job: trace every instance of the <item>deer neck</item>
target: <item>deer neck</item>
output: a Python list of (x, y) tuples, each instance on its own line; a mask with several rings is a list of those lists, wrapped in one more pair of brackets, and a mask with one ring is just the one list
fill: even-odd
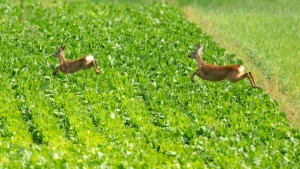
[(196, 57), (197, 66), (200, 67), (203, 65), (203, 62), (201, 58), (200, 57)]
[(64, 54), (59, 57), (60, 63), (60, 64), (64, 64), (62, 63), (66, 62), (66, 60), (64, 56)]

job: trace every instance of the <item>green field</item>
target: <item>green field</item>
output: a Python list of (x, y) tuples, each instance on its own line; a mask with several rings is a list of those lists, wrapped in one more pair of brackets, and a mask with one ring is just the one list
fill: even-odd
[(185, 3), (186, 6), (191, 6), (185, 9), (189, 19), (197, 23), (203, 28), (205, 32), (209, 34), (230, 52), (237, 54), (237, 57), (241, 58), (249, 71), (253, 71), (257, 80), (259, 85), (263, 87), (265, 91), (269, 93), (271, 97), (279, 102), (281, 110), (285, 112), (292, 125), (296, 128), (300, 128), (300, 78), (300, 73), (299, 69), (300, 65), (300, 50), (298, 50), (300, 41), (300, 35), (299, 31), (300, 23), (300, 2), (296, 0), (288, 0), (284, 1), (276, 0), (265, 1), (255, 0), (248, 0), (244, 1), (240, 0), (234, 1), (230, 0), (220, 1), (215, 0), (209, 1), (202, 0), (200, 1), (190, 1)]
[[(2, 48), (0, 52), (1, 71), (0, 78), (1, 101), (0, 108), (0, 168), (206, 168), (296, 168), (300, 167), (299, 131), (292, 128), (284, 113), (278, 109), (278, 104), (261, 90), (254, 90), (246, 80), (234, 84), (227, 82), (212, 83), (197, 79), (194, 85), (188, 77), (196, 68), (196, 64), (186, 56), (195, 49), (195, 45), (201, 43), (205, 45), (204, 56), (206, 61), (217, 64), (239, 64), (243, 62), (229, 54), (200, 29), (185, 18), (180, 9), (161, 3), (142, 5), (115, 3), (53, 1), (49, 3), (34, 1), (30, 3), (0, 3), (0, 40)], [(98, 59), (101, 75), (96, 75), (92, 69), (69, 75), (60, 73), (54, 77), (50, 74), (59, 61), (53, 55), (61, 45), (66, 45), (66, 59), (75, 59), (86, 54), (91, 54)]]

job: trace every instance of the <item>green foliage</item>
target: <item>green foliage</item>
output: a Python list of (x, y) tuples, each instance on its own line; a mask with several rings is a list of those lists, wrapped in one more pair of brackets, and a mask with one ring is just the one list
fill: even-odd
[[(289, 0), (289, 3), (286, 3), (274, 1), (267, 2), (263, 1), (246, 1), (242, 3), (228, 1), (224, 1), (216, 11), (215, 8), (201, 8), (207, 15), (202, 18), (208, 20), (220, 33), (222, 33), (227, 40), (237, 44), (243, 49), (247, 51), (248, 58), (252, 62), (261, 70), (268, 79), (276, 79), (282, 91), (290, 94), (294, 99), (299, 100), (300, 96), (299, 91), (300, 80), (292, 77), (299, 77), (300, 75), (298, 68), (300, 66), (299, 61), (295, 56), (299, 56), (300, 52), (296, 49), (299, 42), (299, 33), (296, 29), (300, 26), (299, 21), (300, 20), (299, 13), (300, 5), (299, 1)], [(240, 10), (232, 10), (236, 8)], [(233, 21), (232, 18), (236, 18)]]
[[(215, 6), (214, 1), (198, 0), (195, 14), (188, 17), (192, 20), (203, 25), (205, 30), (221, 42), (223, 46), (238, 54), (240, 58), (246, 61), (245, 66), (255, 73), (258, 84), (262, 84), (272, 97), (278, 101), (281, 109), (285, 111), (292, 125), (296, 128), (300, 128), (300, 116), (299, 112), (300, 108), (300, 79), (296, 78), (300, 76), (299, 68), (300, 64), (298, 45), (300, 41), (298, 28), (300, 27), (300, 1), (294, 0), (279, 1), (273, 0), (264, 1), (256, 0), (235, 1), (229, 0), (225, 0)], [(206, 2), (209, 4), (203, 5), (202, 2)], [(190, 6), (194, 1), (190, 0)]]
[[(196, 68), (196, 64), (187, 57), (197, 43), (205, 44), (205, 60), (219, 64), (229, 64), (242, 63), (231, 55), (226, 55), (222, 49), (198, 28), (184, 19), (177, 9), (164, 4), (155, 4), (144, 6), (104, 3), (63, 3), (59, 1), (50, 6), (40, 3), (17, 5), (0, 4), (0, 16), (1, 22), (0, 31), (1, 45), (0, 60), (2, 64), (0, 77), (1, 83), (0, 87), (2, 95), (0, 109), (0, 168), (88, 168), (99, 167), (106, 168), (201, 168), (205, 167), (220, 168), (244, 168), (248, 167), (259, 168), (288, 168), (299, 165), (299, 133), (291, 128), (283, 113), (279, 112), (276, 103), (260, 90), (253, 90), (247, 80), (234, 84), (227, 82), (212, 83), (197, 79), (195, 84), (190, 82), (189, 76)], [(52, 55), (62, 44), (66, 45), (66, 59), (74, 59), (90, 53), (98, 59), (102, 74), (96, 75), (93, 70), (82, 71), (71, 75), (65, 75), (61, 73), (54, 77), (50, 75), (58, 61)]]

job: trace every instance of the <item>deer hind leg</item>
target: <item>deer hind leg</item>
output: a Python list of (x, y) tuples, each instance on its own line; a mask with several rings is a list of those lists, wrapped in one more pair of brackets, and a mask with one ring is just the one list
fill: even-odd
[(95, 71), (96, 74), (100, 74), (100, 71), (98, 69), (98, 61), (94, 59), (92, 62), (94, 67)]
[(252, 72), (247, 72), (249, 73), (246, 73), (230, 81), (234, 83), (239, 81), (247, 77), (248, 78), (250, 82), (252, 87), (254, 88), (258, 88), (257, 87), (253, 79), (253, 77), (251, 73)]
[(93, 61), (91, 61), (87, 63), (83, 63), (82, 67), (83, 67), (84, 70), (87, 69), (91, 68), (93, 65)]
[(84, 70), (92, 67), (93, 66), (95, 70), (95, 71), (98, 75), (100, 72), (98, 69), (97, 65), (98, 65), (97, 59), (96, 61), (95, 59), (93, 60), (88, 63), (86, 63), (86, 64), (83, 69), (84, 69)]
[(250, 78), (249, 79), (251, 83), (252, 87), (257, 88), (257, 86), (255, 82), (251, 72), (248, 72)]

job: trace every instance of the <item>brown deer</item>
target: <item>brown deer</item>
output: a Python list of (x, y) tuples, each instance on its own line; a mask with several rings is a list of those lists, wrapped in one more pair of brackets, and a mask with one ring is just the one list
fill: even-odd
[(88, 55), (76, 60), (72, 61), (68, 61), (65, 59), (64, 52), (65, 46), (61, 46), (58, 51), (54, 54), (54, 57), (56, 57), (59, 59), (60, 63), (55, 69), (52, 73), (54, 76), (56, 75), (58, 70), (59, 70), (64, 73), (69, 74), (74, 73), (80, 70), (84, 70), (89, 68), (93, 66), (95, 70), (95, 73), (99, 74), (100, 73), (98, 69), (98, 62), (94, 58), (92, 55)]
[(228, 80), (234, 83), (239, 81), (247, 77), (249, 80), (253, 88), (257, 88), (251, 72), (245, 73), (243, 73), (245, 68), (241, 65), (233, 65), (217, 66), (212, 64), (208, 64), (204, 62), (202, 58), (203, 50), (203, 45), (199, 45), (199, 47), (193, 52), (189, 55), (188, 56), (189, 58), (194, 59), (196, 60), (198, 67), (198, 68), (190, 77), (191, 80), (194, 84), (194, 76), (196, 75), (200, 77), (201, 79), (211, 81), (215, 81)]

